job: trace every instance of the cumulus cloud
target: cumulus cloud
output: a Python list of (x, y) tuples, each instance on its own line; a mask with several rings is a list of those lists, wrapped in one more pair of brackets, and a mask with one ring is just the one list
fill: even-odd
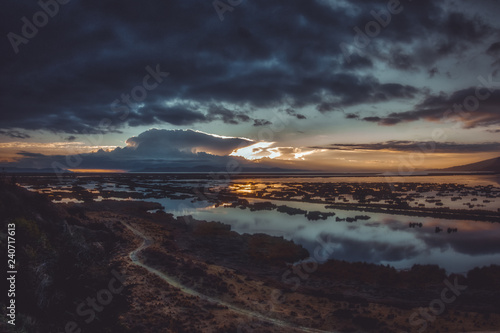
[(167, 130), (151, 129), (127, 140), (127, 149), (133, 149), (135, 154), (144, 154), (149, 155), (156, 154), (159, 156), (173, 151), (197, 153), (198, 152), (207, 152), (214, 155), (229, 155), (233, 150), (254, 144), (254, 141), (242, 138), (224, 137), (191, 130)]
[(130, 138), (126, 141), (127, 146), (106, 151), (101, 149), (94, 153), (88, 153), (76, 155), (46, 155), (22, 151), (16, 154), (21, 158), (14, 163), (6, 164), (4, 166), (51, 168), (54, 164), (68, 168), (140, 170), (148, 168), (183, 168), (188, 169), (201, 166), (216, 167), (222, 169), (233, 159), (237, 159), (242, 166), (246, 163), (242, 158), (228, 156), (233, 150), (253, 144), (254, 142), (244, 138), (224, 137), (191, 130), (166, 130), (152, 129)]

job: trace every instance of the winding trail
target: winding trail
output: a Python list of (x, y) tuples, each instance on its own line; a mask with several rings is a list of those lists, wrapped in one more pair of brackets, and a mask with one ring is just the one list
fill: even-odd
[(153, 242), (152, 240), (130, 225), (122, 221), (120, 222), (130, 230), (130, 231), (143, 240), (142, 245), (129, 253), (129, 258), (131, 259), (132, 263), (145, 269), (151, 273), (156, 275), (172, 286), (189, 295), (191, 295), (207, 301), (213, 303), (226, 307), (230, 310), (239, 314), (273, 324), (280, 327), (298, 330), (305, 332), (322, 333), (337, 333), (334, 331), (325, 331), (301, 326), (281, 320), (272, 318), (261, 314), (257, 312), (238, 307), (224, 301), (210, 297), (181, 284), (173, 278), (158, 270), (147, 265), (139, 259), (138, 253), (150, 246)]

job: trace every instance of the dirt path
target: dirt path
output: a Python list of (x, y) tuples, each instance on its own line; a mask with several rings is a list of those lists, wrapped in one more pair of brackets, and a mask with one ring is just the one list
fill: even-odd
[(143, 240), (143, 243), (136, 249), (129, 253), (129, 257), (134, 264), (143, 268), (156, 275), (172, 286), (189, 295), (195, 296), (207, 301), (213, 303), (226, 307), (230, 310), (239, 314), (273, 324), (277, 326), (289, 329), (298, 330), (305, 332), (326, 333), (335, 333), (335, 331), (325, 331), (301, 326), (281, 320), (272, 318), (253, 311), (241, 308), (221, 300), (210, 297), (190, 288), (187, 287), (181, 284), (175, 279), (156, 269), (145, 264), (139, 259), (138, 254), (143, 250), (153, 244), (153, 241), (142, 233), (130, 225), (124, 222), (120, 222), (124, 225), (132, 232)]

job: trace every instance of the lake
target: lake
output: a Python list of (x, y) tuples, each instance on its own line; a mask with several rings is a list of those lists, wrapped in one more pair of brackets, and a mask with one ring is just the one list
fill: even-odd
[[(231, 181), (209, 179), (205, 176), (150, 174), (122, 174), (118, 175), (75, 175), (59, 180), (54, 177), (21, 177), (19, 183), (30, 190), (46, 194), (56, 203), (110, 200), (143, 200), (161, 203), (165, 212), (179, 216), (190, 215), (196, 219), (221, 222), (231, 225), (233, 230), (240, 233), (264, 233), (275, 236), (281, 236), (305, 247), (312, 255), (317, 248), (328, 249), (331, 258), (354, 262), (358, 261), (389, 265), (399, 269), (407, 269), (416, 264), (437, 264), (450, 272), (463, 273), (475, 267), (500, 263), (500, 227), (498, 210), (500, 206), (500, 180), (498, 175), (421, 176), (401, 177), (290, 176), (266, 175), (239, 176)], [(462, 218), (443, 218), (433, 211), (449, 209), (467, 214), (484, 212), (488, 217), (481, 220)], [(335, 213), (323, 218), (310, 219), (300, 210), (310, 212)], [(266, 210), (252, 209), (253, 205), (264, 202), (273, 203), (275, 208)], [(400, 207), (401, 211), (384, 213), (385, 207)], [(235, 198), (248, 201), (242, 205), (233, 205)], [(417, 216), (419, 210), (425, 211), (427, 216)], [(278, 206), (288, 207), (279, 211)]]

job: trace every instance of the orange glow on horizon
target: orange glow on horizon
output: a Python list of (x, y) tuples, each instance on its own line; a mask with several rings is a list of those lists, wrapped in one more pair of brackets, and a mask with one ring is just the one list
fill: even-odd
[(272, 159), (279, 157), (281, 155), (278, 151), (272, 150), (267, 149), (276, 142), (257, 142), (255, 144), (234, 150), (229, 156), (238, 156), (243, 157), (248, 160), (257, 160), (266, 157)]
[(126, 170), (118, 169), (67, 169), (70, 171), (76, 173), (124, 173), (128, 172)]

